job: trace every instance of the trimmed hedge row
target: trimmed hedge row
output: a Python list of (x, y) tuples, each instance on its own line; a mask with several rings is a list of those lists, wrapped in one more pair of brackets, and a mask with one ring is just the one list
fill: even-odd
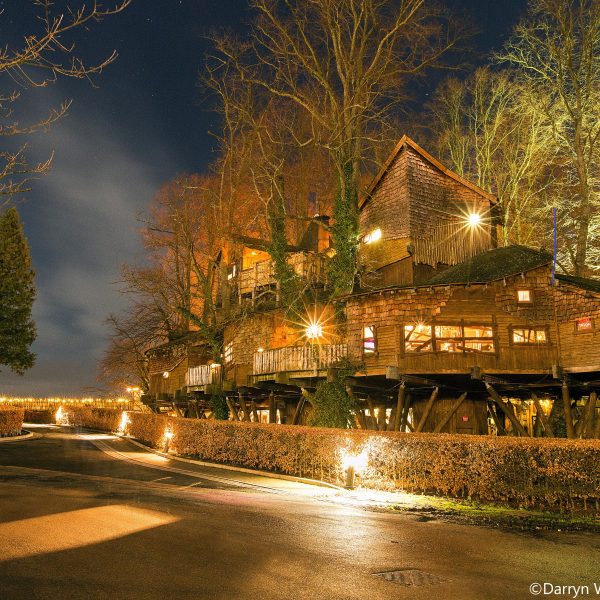
[(107, 431), (118, 431), (122, 416), (122, 411), (114, 409), (98, 409), (89, 407), (73, 408), (68, 408), (62, 407), (62, 422), (69, 425), (87, 427)]
[[(152, 446), (163, 447), (167, 428), (174, 434), (169, 447), (177, 454), (199, 458), (203, 460), (283, 473), (343, 484), (342, 453), (357, 455), (364, 452), (368, 455), (368, 465), (358, 480), (363, 487), (384, 490), (400, 490), (465, 498), (575, 513), (600, 514), (600, 440), (539, 439), (441, 434), (415, 434), (331, 429), (175, 418), (145, 413), (129, 412), (128, 434)], [(79, 419), (78, 424), (99, 428), (99, 419), (87, 413)], [(121, 416), (115, 416), (110, 422), (117, 428)], [(74, 409), (81, 412), (95, 409)]]
[(24, 409), (17, 407), (0, 407), (0, 437), (12, 436), (21, 434), (22, 427), (24, 419)]
[(24, 420), (26, 423), (43, 424), (50, 424), (54, 423), (55, 419), (55, 415), (56, 411), (49, 409), (35, 410), (31, 410), (25, 409), (24, 414)]

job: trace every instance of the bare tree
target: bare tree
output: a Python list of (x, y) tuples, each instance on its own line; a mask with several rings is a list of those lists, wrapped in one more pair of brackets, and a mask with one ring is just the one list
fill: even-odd
[[(78, 78), (87, 78), (100, 72), (117, 58), (116, 50), (97, 62), (88, 62), (76, 52), (76, 36), (78, 32), (85, 31), (94, 23), (124, 10), (133, 0), (120, 0), (109, 6), (95, 0), (88, 3), (78, 2), (66, 2), (59, 11), (52, 0), (22, 0), (19, 11), (30, 11), (31, 17), (27, 24), (28, 30), (21, 32), (21, 44), (7, 45), (0, 48), (0, 75), (3, 79), (3, 91), (0, 95), (0, 137), (24, 137), (47, 128), (67, 113), (71, 101), (63, 102), (60, 106), (50, 109), (47, 115), (33, 122), (22, 123), (16, 114), (23, 90), (36, 87), (47, 87), (61, 77)], [(52, 157), (38, 163), (30, 163), (27, 157), (28, 143), (17, 144), (17, 149), (0, 148), (0, 208), (15, 194), (28, 190), (31, 179), (47, 172), (51, 165)], [(10, 17), (10, 8), (0, 12), (0, 19)]]
[(333, 235), (336, 253), (332, 262), (331, 277), (335, 293), (342, 293), (353, 286), (358, 241), (357, 206), (361, 164), (366, 155), (374, 123), (382, 121), (404, 96), (407, 82), (427, 67), (437, 65), (448, 50), (455, 48), (466, 32), (463, 25), (451, 21), (447, 14), (420, 0), (252, 0), (257, 15), (248, 44), (241, 47), (236, 44), (220, 46), (226, 58), (236, 64), (246, 82), (261, 87), (269, 93), (298, 107), (308, 115), (311, 125), (309, 135), (298, 143), (320, 145), (329, 151), (338, 189), (333, 214)]
[(598, 170), (600, 148), (600, 0), (531, 0), (527, 17), (515, 28), (514, 34), (498, 58), (519, 70), (521, 79), (542, 102), (543, 113), (554, 134), (554, 142), (559, 150), (561, 159), (557, 170), (561, 179), (560, 196), (555, 199), (561, 216), (562, 238), (570, 266), (577, 276), (587, 274), (600, 257), (598, 245), (600, 233), (600, 217), (598, 213), (600, 185)]

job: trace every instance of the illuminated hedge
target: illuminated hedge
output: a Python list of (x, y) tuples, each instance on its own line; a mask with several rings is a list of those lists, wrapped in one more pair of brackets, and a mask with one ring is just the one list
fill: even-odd
[(51, 424), (55, 422), (55, 410), (46, 409), (38, 410), (31, 410), (25, 409), (24, 414), (24, 420), (26, 423), (47, 424)]
[(62, 405), (61, 410), (62, 415), (61, 422), (68, 425), (87, 427), (107, 431), (117, 431), (120, 424), (122, 412), (114, 409), (100, 409), (88, 407), (74, 408), (66, 408)]
[[(162, 447), (167, 427), (174, 433), (169, 447), (178, 454), (208, 461), (282, 473), (342, 484), (344, 475), (341, 465), (341, 451), (357, 454), (366, 451), (369, 458), (368, 466), (358, 479), (362, 486), (377, 489), (436, 494), (569, 512), (600, 514), (600, 440), (537, 439), (424, 433), (418, 434), (330, 429), (176, 418), (144, 413), (130, 412), (127, 432), (133, 437), (155, 447)], [(115, 411), (114, 424), (120, 422), (120, 411)]]
[(24, 409), (16, 407), (4, 408), (6, 407), (0, 407), (0, 437), (19, 435), (21, 432), (24, 419)]

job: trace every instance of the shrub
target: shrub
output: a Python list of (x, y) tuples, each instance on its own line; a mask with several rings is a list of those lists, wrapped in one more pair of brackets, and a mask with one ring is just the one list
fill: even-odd
[(113, 409), (106, 409), (86, 407), (76, 408), (68, 408), (62, 407), (63, 418), (71, 425), (86, 427), (107, 431), (116, 432), (119, 428), (121, 420), (122, 411)]
[(31, 410), (25, 409), (24, 414), (24, 420), (26, 423), (45, 424), (51, 424), (55, 422), (55, 415), (56, 411), (48, 409), (42, 410)]
[[(209, 461), (317, 479), (343, 485), (344, 474), (341, 464), (342, 451), (353, 454), (368, 453), (368, 467), (358, 477), (363, 487), (384, 490), (400, 490), (449, 496), (574, 513), (600, 514), (600, 440), (537, 439), (424, 433), (420, 434), (331, 429), (225, 421), (173, 418), (147, 413), (129, 412), (128, 434), (156, 448), (164, 444), (164, 432), (168, 427), (174, 434), (170, 446), (176, 453)], [(121, 411), (114, 411), (114, 423), (120, 420)], [(83, 426), (90, 413), (84, 413), (79, 421)]]
[(24, 419), (24, 409), (16, 407), (4, 408), (6, 407), (0, 407), (0, 437), (19, 435), (21, 432)]

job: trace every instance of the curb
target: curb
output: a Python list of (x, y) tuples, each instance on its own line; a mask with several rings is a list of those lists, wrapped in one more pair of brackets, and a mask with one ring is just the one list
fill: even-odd
[(0, 443), (16, 442), (28, 439), (31, 439), (35, 437), (35, 433), (25, 430), (21, 430), (27, 432), (21, 435), (6, 437), (0, 437)]

